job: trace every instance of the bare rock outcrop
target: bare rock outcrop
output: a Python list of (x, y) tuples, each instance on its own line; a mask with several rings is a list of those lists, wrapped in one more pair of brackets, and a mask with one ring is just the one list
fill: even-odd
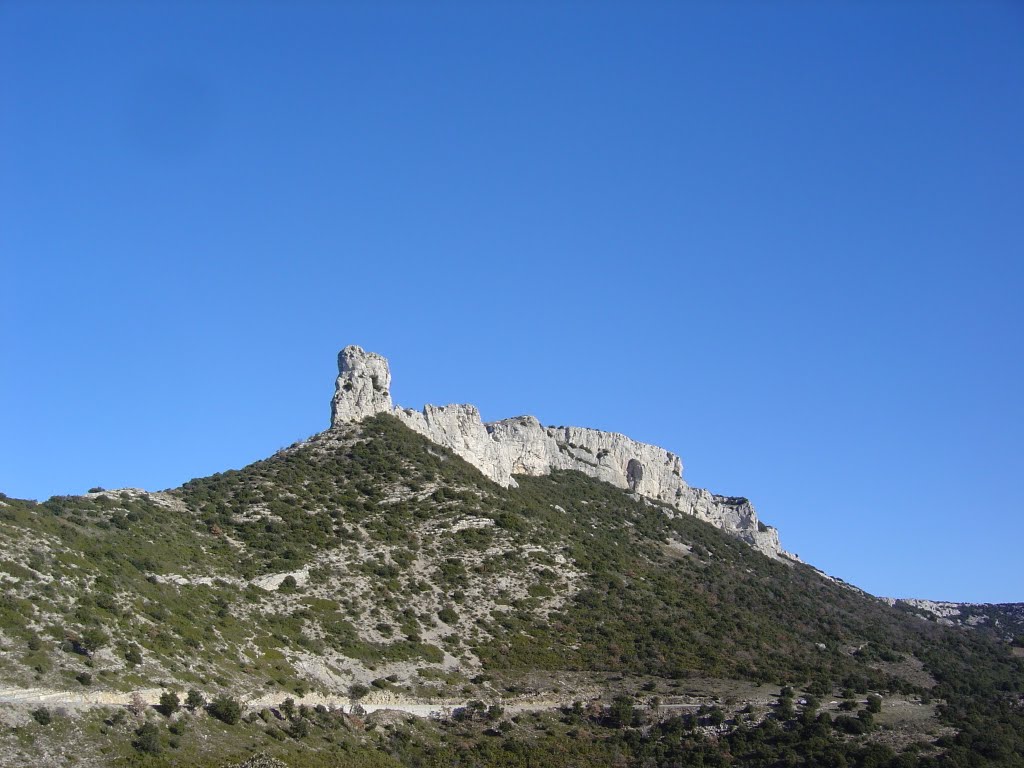
[(453, 451), (494, 481), (506, 487), (516, 486), (515, 475), (543, 475), (555, 470), (575, 470), (703, 519), (742, 539), (771, 558), (788, 554), (781, 550), (777, 530), (760, 522), (751, 504), (744, 498), (720, 496), (688, 485), (683, 479), (681, 457), (655, 445), (637, 442), (621, 434), (580, 427), (545, 427), (533, 416), (521, 416), (484, 424), (477, 408), (471, 405), (426, 406), (420, 411), (393, 405), (390, 396), (391, 375), (386, 358), (350, 345), (339, 354), (339, 373), (332, 405), (332, 427), (354, 422), (378, 413), (389, 413), (432, 441)]
[(381, 412), (390, 412), (392, 408), (390, 395), (391, 377), (387, 360), (379, 354), (368, 352), (357, 346), (348, 346), (339, 353), (338, 361), (339, 373), (336, 383), (336, 390), (332, 402), (332, 426), (343, 423), (356, 422)]

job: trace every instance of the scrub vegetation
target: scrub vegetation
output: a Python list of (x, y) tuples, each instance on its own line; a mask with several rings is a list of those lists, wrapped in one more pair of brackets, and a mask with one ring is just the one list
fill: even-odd
[[(0, 674), (5, 691), (36, 689), (115, 697), (156, 690), (151, 700), (105, 709), (22, 708), (13, 702), (0, 748), (45, 766), (69, 731), (80, 734), (79, 764), (225, 765), (263, 751), (292, 765), (434, 765), (554, 766), (825, 765), (843, 766), (1024, 765), (1024, 671), (1017, 637), (978, 628), (941, 626), (864, 594), (803, 564), (774, 561), (702, 522), (574, 472), (518, 478), (519, 488), (501, 489), (463, 461), (382, 414), (292, 446), (266, 460), (162, 492), (104, 491), (37, 502), (0, 497)], [(448, 720), (437, 722), (392, 713), (360, 714), (358, 703), (461, 701)]]

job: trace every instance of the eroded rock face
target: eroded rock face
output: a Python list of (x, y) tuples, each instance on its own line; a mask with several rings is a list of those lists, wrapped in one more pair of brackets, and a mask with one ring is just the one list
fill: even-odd
[(720, 496), (688, 486), (682, 478), (682, 461), (677, 455), (656, 446), (638, 442), (620, 434), (579, 427), (545, 427), (533, 416), (522, 416), (484, 424), (477, 408), (471, 405), (426, 406), (420, 411), (392, 405), (390, 394), (391, 375), (386, 358), (351, 345), (339, 353), (339, 375), (332, 404), (332, 426), (355, 422), (380, 412), (390, 413), (414, 430), (459, 455), (492, 480), (506, 487), (516, 486), (515, 475), (543, 475), (555, 470), (576, 470), (713, 523), (771, 557), (783, 555), (776, 530), (761, 523), (747, 499)]
[(387, 360), (379, 354), (364, 351), (360, 346), (347, 346), (338, 354), (339, 375), (336, 382), (336, 390), (332, 402), (332, 427), (344, 423), (356, 422), (381, 412), (389, 412), (393, 409), (390, 396), (391, 376)]

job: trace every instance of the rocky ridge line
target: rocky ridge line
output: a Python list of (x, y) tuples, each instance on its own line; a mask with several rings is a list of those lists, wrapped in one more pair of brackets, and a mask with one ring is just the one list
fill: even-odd
[(390, 395), (391, 375), (388, 361), (382, 356), (353, 345), (345, 347), (338, 356), (339, 373), (332, 403), (332, 428), (356, 422), (379, 413), (389, 413), (432, 441), (453, 451), (494, 481), (505, 487), (516, 487), (515, 475), (544, 475), (556, 470), (575, 470), (708, 521), (771, 557), (795, 557), (781, 549), (777, 530), (760, 522), (748, 499), (716, 495), (706, 490), (691, 487), (682, 479), (682, 463), (680, 457), (658, 446), (638, 442), (620, 434), (579, 427), (545, 427), (533, 416), (520, 416), (484, 424), (477, 407), (466, 404), (439, 406), (425, 405), (421, 412), (392, 404)]
[(947, 626), (989, 627), (1004, 635), (1007, 640), (1013, 640), (1019, 637), (1018, 647), (1022, 649), (1020, 655), (1024, 655), (1024, 603), (962, 603), (925, 599), (880, 597), (882, 601), (892, 606), (902, 608), (923, 619)]

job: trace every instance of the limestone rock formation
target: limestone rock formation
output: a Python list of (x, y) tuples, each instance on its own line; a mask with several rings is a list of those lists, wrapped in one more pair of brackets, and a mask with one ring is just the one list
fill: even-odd
[(659, 447), (635, 441), (623, 435), (580, 427), (545, 427), (533, 416), (521, 416), (484, 424), (477, 408), (471, 405), (426, 406), (420, 411), (393, 406), (390, 396), (391, 375), (386, 358), (350, 345), (339, 354), (339, 373), (332, 405), (332, 427), (354, 422), (381, 412), (389, 413), (432, 441), (453, 451), (494, 481), (506, 487), (516, 486), (515, 475), (543, 475), (555, 470), (576, 470), (705, 520), (738, 537), (772, 558), (784, 555), (775, 529), (760, 522), (751, 504), (744, 498), (719, 496), (690, 486), (683, 480), (681, 457)]
[(348, 346), (339, 353), (338, 361), (339, 373), (336, 383), (336, 390), (332, 402), (332, 426), (342, 423), (356, 422), (381, 412), (389, 412), (392, 408), (390, 394), (391, 376), (387, 360), (379, 354), (366, 352), (357, 346)]

